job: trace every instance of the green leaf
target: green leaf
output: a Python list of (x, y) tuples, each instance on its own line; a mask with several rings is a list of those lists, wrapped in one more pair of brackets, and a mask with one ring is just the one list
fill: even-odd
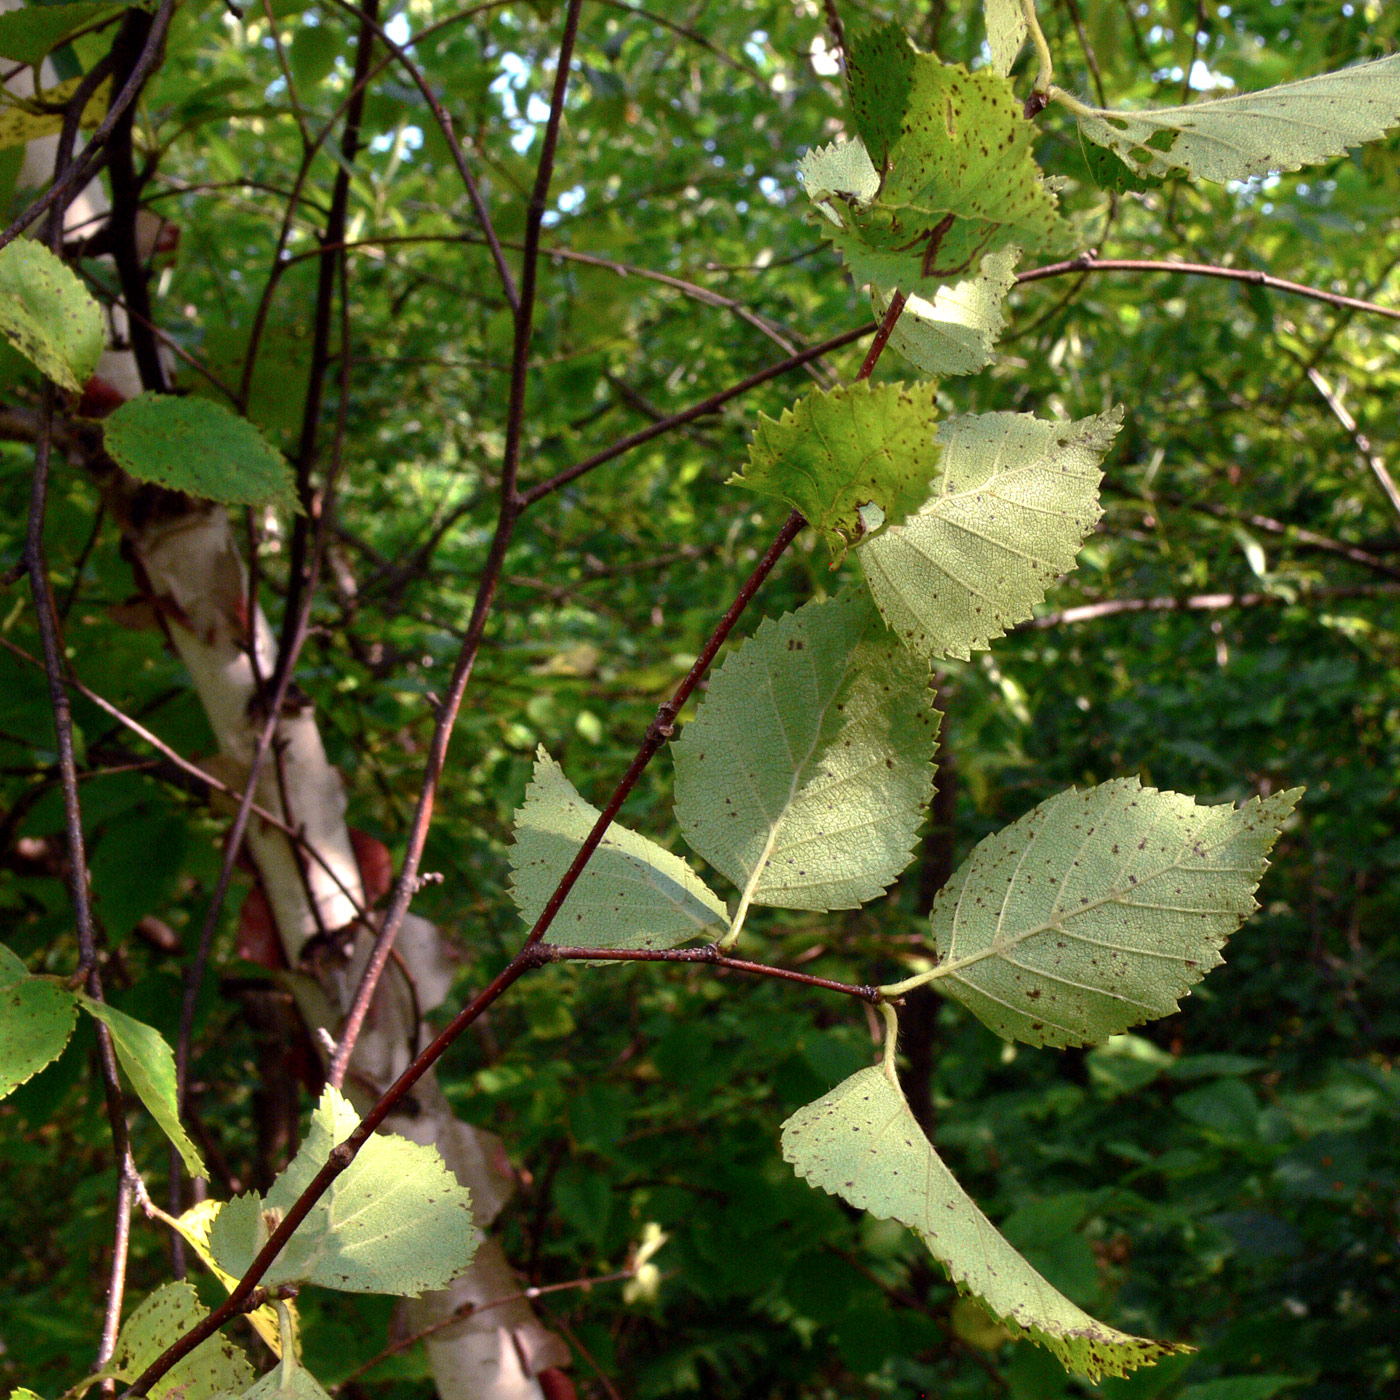
[[(592, 948), (671, 948), (728, 923), (725, 907), (684, 860), (644, 837), (613, 822), (561, 908), (550, 930), (557, 942)], [(511, 893), (526, 923), (533, 926), (597, 819), (599, 811), (585, 801), (541, 746), (524, 804), (515, 814), (515, 841), (510, 850), (512, 873)]]
[(991, 54), (991, 70), (999, 76), (1007, 77), (1029, 32), (1023, 0), (985, 0), (984, 8), (987, 39)]
[(794, 1113), (782, 1126), (782, 1155), (807, 1182), (883, 1219), (894, 1219), (916, 1231), (961, 1291), (977, 1298), (1004, 1323), (1053, 1353), (1066, 1366), (1097, 1380), (1102, 1374), (1121, 1375), (1170, 1353), (1189, 1349), (1122, 1333), (1088, 1315), (1050, 1285), (996, 1229), (958, 1183), (918, 1126), (901, 1092), (878, 1066), (858, 1071), (826, 1095)]
[(1098, 518), (1099, 464), (1122, 423), (1121, 408), (1071, 423), (1046, 422), (1027, 415), (996, 413), (949, 421), (940, 432), (944, 468), (934, 494), (914, 516), (869, 542), (859, 554), (873, 597), (889, 625), (922, 657), (968, 656), (1030, 616), (1052, 582), (1074, 567), (1076, 554)]
[(190, 1176), (206, 1176), (206, 1170), (197, 1150), (186, 1134), (178, 1119), (175, 1061), (170, 1047), (155, 1029), (104, 1003), (100, 1003), (83, 994), (77, 994), (77, 1002), (91, 1015), (109, 1028), (118, 1060), (140, 1098), (178, 1151)]
[(34, 1392), (26, 1388), (15, 1388), (10, 1393), (9, 1400), (41, 1400), (41, 1398)]
[(21, 961), (0, 944), (0, 1100), (60, 1056), (72, 1033), (77, 1016), (73, 995), (57, 982), (30, 975)]
[(295, 494), (290, 466), (253, 425), (225, 407), (202, 398), (144, 393), (122, 405), (103, 422), (105, 445), (112, 458), (132, 476), (198, 497), (230, 504), (292, 503)]
[(939, 989), (958, 1000), (998, 1034), (1034, 1045), (1068, 1046), (1100, 1042), (1136, 1024), (1173, 1013), (1190, 988), (1222, 960), (1219, 949), (1257, 906), (1252, 896), (1268, 864), (1266, 857), (1303, 789), (1291, 789), (1235, 806), (1199, 806), (1191, 796), (1143, 787), (1134, 776), (1059, 794), (978, 845), (937, 897), (930, 920), (940, 963), (932, 975)]
[[(855, 122), (880, 185), (873, 195), (854, 152), (829, 147), (804, 173), (814, 199), (823, 189), (841, 198), (827, 198), (820, 207), (841, 229), (832, 235), (858, 282), (907, 291), (925, 291), (976, 268), (985, 254), (1011, 246), (1038, 247), (1060, 229), (1055, 197), (1043, 180), (1031, 152), (1034, 134), (1007, 80), (988, 69), (973, 73), (914, 50), (897, 25), (886, 25), (852, 38), (848, 65)], [(833, 167), (838, 152), (843, 168)]]
[[(991, 360), (995, 344), (1006, 323), (1001, 309), (1006, 294), (1015, 283), (1015, 267), (1020, 250), (1009, 248), (985, 257), (977, 277), (937, 289), (931, 301), (910, 293), (888, 341), (889, 346), (925, 373), (938, 377), (979, 372)], [(872, 301), (877, 318), (883, 317), (893, 294), (872, 286)]]
[[(467, 1269), (478, 1245), (468, 1193), (447, 1168), (436, 1149), (394, 1136), (375, 1134), (362, 1147), (351, 1165), (334, 1180), (264, 1276), (266, 1286), (306, 1282), (349, 1292), (370, 1292), (412, 1296), (443, 1287)], [(278, 1223), (328, 1159), (332, 1148), (349, 1136), (360, 1120), (354, 1110), (335, 1089), (324, 1091), (303, 1146), (263, 1199), (255, 1191), (234, 1199), (214, 1218), (209, 1246), (221, 1270), (241, 1277)]]
[(676, 770), (676, 816), (688, 843), (745, 892), (741, 908), (755, 904), (814, 910), (852, 908), (884, 891), (909, 861), (918, 827), (932, 792), (933, 754), (940, 715), (930, 706), (927, 669), (893, 642), (863, 595), (851, 593), (823, 602), (813, 602), (775, 622), (769, 618), (716, 674), (696, 718), (673, 747)]
[(279, 1364), (239, 1396), (236, 1400), (330, 1400), (328, 1393), (302, 1364), (297, 1354), (297, 1347), (291, 1343), (295, 1333), (295, 1323), (287, 1303), (279, 1300), (276, 1305), (282, 1331)]
[(855, 139), (810, 149), (800, 160), (797, 169), (808, 197), (827, 218), (838, 227), (844, 227), (840, 214), (827, 206), (834, 199), (867, 207), (877, 197), (881, 178), (871, 161), (864, 142)]
[(0, 56), (28, 65), (38, 64), (44, 56), (79, 29), (121, 11), (126, 6), (106, 0), (79, 0), (79, 3), (32, 5), (0, 15)]
[(1071, 105), (1084, 137), (1111, 150), (1136, 173), (1161, 178), (1184, 171), (1197, 178), (1223, 183), (1277, 171), (1291, 171), (1344, 154), (1348, 148), (1378, 139), (1400, 122), (1400, 55), (1251, 93), (1174, 108), (1124, 112)]
[(79, 393), (94, 372), (105, 345), (105, 324), (101, 309), (74, 273), (46, 248), (32, 240), (20, 238), (0, 250), (0, 333), (57, 385)]
[[(144, 1299), (123, 1324), (111, 1362), (91, 1380), (109, 1377), (132, 1382), (174, 1342), (207, 1314), (192, 1284), (183, 1281), (164, 1284)], [(149, 1393), (153, 1400), (211, 1400), (227, 1391), (240, 1392), (252, 1381), (253, 1371), (241, 1349), (223, 1333), (216, 1333), (200, 1344), (153, 1385)]]
[(815, 389), (774, 420), (761, 413), (750, 445), (747, 469), (728, 481), (780, 499), (801, 512), (823, 537), (837, 562), (865, 530), (860, 507), (874, 504), (889, 524), (900, 522), (926, 499), (938, 472), (941, 449), (935, 440), (938, 416), (933, 384), (872, 386), (867, 380), (827, 390)]

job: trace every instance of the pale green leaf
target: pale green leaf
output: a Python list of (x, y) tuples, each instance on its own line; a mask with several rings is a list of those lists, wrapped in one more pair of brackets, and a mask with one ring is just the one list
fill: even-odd
[(1137, 111), (1115, 111), (1071, 105), (1084, 137), (1115, 152), (1135, 173), (1159, 177), (1182, 173), (1222, 183), (1277, 171), (1291, 171), (1340, 156), (1350, 147), (1376, 140), (1400, 122), (1400, 54), (1252, 93), (1172, 108)]
[(673, 749), (676, 771), (676, 815), (688, 844), (745, 892), (744, 903), (818, 910), (852, 908), (882, 892), (908, 863), (932, 785), (932, 758), (940, 715), (930, 706), (927, 669), (889, 638), (866, 598), (850, 593), (762, 623), (755, 635), (728, 659), (712, 680), (707, 697)]
[(799, 161), (797, 169), (807, 195), (833, 224), (843, 227), (841, 215), (828, 205), (835, 201), (867, 207), (879, 193), (880, 175), (873, 165), (863, 142), (856, 138), (809, 150)]
[(31, 239), (18, 238), (0, 250), (0, 333), (57, 385), (79, 393), (93, 374), (105, 345), (106, 331), (101, 309), (74, 273), (49, 250)]
[(9, 1400), (41, 1400), (41, 1397), (34, 1392), (26, 1388), (15, 1388), (10, 1393)]
[(991, 67), (993, 72), (1003, 77), (1008, 75), (1028, 34), (1028, 27), (1023, 0), (985, 0), (984, 8), (987, 39), (991, 54)]
[[(128, 1382), (133, 1381), (161, 1354), (207, 1314), (192, 1284), (183, 1281), (166, 1283), (145, 1298), (123, 1323), (111, 1362), (93, 1380), (109, 1377)], [(153, 1400), (210, 1400), (226, 1391), (240, 1392), (252, 1381), (253, 1371), (241, 1349), (221, 1331), (205, 1340), (154, 1384), (149, 1393)]]
[(1073, 567), (1078, 550), (1098, 519), (1099, 465), (1122, 421), (1121, 408), (1106, 414), (1068, 423), (1046, 422), (1027, 415), (996, 413), (953, 420), (942, 427), (943, 470), (931, 499), (902, 525), (890, 529), (861, 548), (860, 558), (875, 601), (890, 626), (921, 656), (964, 658), (1030, 616), (1050, 585)]
[[(614, 821), (574, 885), (550, 928), (556, 942), (591, 948), (671, 948), (728, 923), (725, 907), (682, 858)], [(511, 893), (526, 923), (533, 926), (600, 814), (585, 801), (541, 746), (524, 805), (515, 813), (515, 840), (509, 852), (512, 870)]]
[(121, 12), (125, 6), (112, 0), (77, 0), (76, 3), (32, 5), (0, 15), (0, 56), (28, 65), (37, 64), (48, 53), (79, 29)]
[(823, 1097), (799, 1110), (782, 1125), (782, 1155), (806, 1181), (882, 1219), (895, 1219), (917, 1232), (961, 1291), (976, 1297), (1007, 1325), (1048, 1349), (1066, 1366), (1097, 1380), (1101, 1374), (1121, 1375), (1182, 1348), (1123, 1333), (1091, 1317), (1050, 1285), (1001, 1235), (953, 1177), (917, 1124), (904, 1098), (878, 1066), (859, 1071)]
[(228, 504), (290, 503), (295, 497), (290, 465), (252, 423), (219, 404), (199, 397), (144, 393), (122, 405), (104, 421), (104, 443), (109, 454), (129, 475), (198, 497)]
[(297, 1326), (288, 1304), (280, 1300), (275, 1304), (283, 1334), (279, 1348), (280, 1362), (275, 1368), (258, 1379), (254, 1385), (242, 1393), (236, 1400), (329, 1400), (328, 1393), (302, 1364), (292, 1340)]
[(1175, 1012), (1180, 998), (1222, 959), (1220, 947), (1257, 906), (1252, 896), (1268, 864), (1267, 855), (1303, 790), (1291, 789), (1243, 805), (1201, 806), (1190, 796), (1144, 788), (1134, 776), (1059, 794), (980, 843), (936, 898), (930, 921), (940, 961), (935, 985), (965, 1005), (997, 1034), (1036, 1045), (1066, 1046), (1100, 1042), (1136, 1024)]
[[(1010, 247), (984, 257), (978, 276), (953, 285), (938, 288), (931, 300), (910, 293), (889, 339), (889, 346), (925, 373), (938, 377), (976, 373), (988, 364), (1006, 321), (1001, 310), (1006, 294), (1015, 283), (1015, 267), (1020, 250)], [(883, 318), (893, 294), (872, 286), (872, 301), (877, 318)]]
[[(313, 1283), (338, 1290), (414, 1296), (443, 1287), (468, 1268), (479, 1240), (472, 1218), (469, 1193), (448, 1170), (436, 1148), (377, 1133), (364, 1144), (350, 1166), (333, 1181), (261, 1280), (271, 1288), (283, 1283)], [(329, 1087), (323, 1095), (300, 1151), (270, 1189), (265, 1202), (254, 1191), (234, 1199), (214, 1218), (209, 1245), (220, 1269), (240, 1277), (336, 1146), (358, 1125), (358, 1117), (343, 1096)]]
[(100, 1003), (83, 994), (77, 994), (77, 1000), (83, 1009), (109, 1028), (118, 1060), (140, 1098), (179, 1153), (191, 1177), (207, 1175), (198, 1151), (178, 1121), (176, 1071), (173, 1053), (164, 1038), (153, 1028), (104, 1003)]
[(974, 272), (985, 254), (1010, 246), (1039, 247), (1061, 230), (1055, 197), (1042, 178), (1032, 154), (1034, 127), (1024, 116), (1008, 80), (987, 69), (972, 73), (914, 49), (897, 25), (888, 24), (851, 38), (848, 67), (855, 124), (880, 184), (874, 195), (857, 170), (855, 152), (843, 152), (845, 183), (861, 182), (852, 190), (836, 188), (836, 172), (809, 175), (809, 191), (833, 193), (820, 206), (841, 227), (832, 234), (856, 281), (891, 289), (927, 292), (956, 276)]
[(927, 498), (938, 471), (941, 449), (935, 439), (938, 417), (933, 384), (886, 384), (875, 387), (868, 380), (809, 393), (775, 420), (761, 414), (752, 439), (746, 470), (728, 480), (760, 493), (775, 496), (801, 512), (826, 541), (838, 561), (865, 530), (859, 508), (874, 503), (891, 524), (901, 521)]

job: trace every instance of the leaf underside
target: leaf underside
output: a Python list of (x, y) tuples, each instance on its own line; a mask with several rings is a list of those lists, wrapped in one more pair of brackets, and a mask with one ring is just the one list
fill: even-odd
[(868, 379), (826, 390), (817, 389), (797, 401), (776, 420), (760, 414), (744, 472), (730, 477), (729, 482), (781, 499), (802, 513), (824, 538), (838, 561), (864, 530), (859, 508), (874, 503), (890, 525), (901, 521), (927, 498), (937, 474), (941, 450), (935, 439), (938, 417), (933, 384), (871, 386)]
[(919, 823), (932, 792), (932, 758), (940, 716), (929, 704), (927, 669), (890, 639), (864, 595), (848, 593), (764, 623), (715, 675), (700, 711), (674, 746), (677, 819), (689, 845), (761, 905), (816, 910), (853, 908), (883, 891), (910, 860)]
[[(363, 1145), (351, 1165), (334, 1180), (266, 1273), (263, 1284), (308, 1282), (348, 1292), (376, 1292), (410, 1297), (444, 1286), (467, 1269), (479, 1243), (467, 1191), (449, 1171), (436, 1149), (395, 1136), (375, 1134)], [(271, 1221), (282, 1219), (336, 1147), (358, 1126), (358, 1114), (336, 1090), (325, 1090), (301, 1149), (269, 1190), (265, 1203), (255, 1191), (227, 1202), (212, 1224), (209, 1246), (221, 1269), (241, 1277), (266, 1240)]]
[[(192, 1284), (183, 1281), (164, 1284), (141, 1302), (123, 1324), (111, 1363), (93, 1378), (109, 1377), (129, 1382), (134, 1380), (179, 1337), (204, 1318), (206, 1312)], [(229, 1392), (240, 1394), (253, 1380), (253, 1371), (241, 1349), (221, 1332), (213, 1334), (167, 1372), (150, 1390), (151, 1400), (212, 1400)]]
[(1023, 0), (985, 0), (985, 22), (988, 46), (991, 52), (991, 68), (998, 76), (1007, 77), (1029, 32)]
[(1054, 1288), (1009, 1244), (961, 1187), (919, 1127), (901, 1093), (878, 1066), (860, 1070), (823, 1097), (797, 1111), (782, 1126), (783, 1156), (806, 1181), (881, 1219), (894, 1219), (916, 1231), (961, 1291), (976, 1298), (1007, 1325), (1053, 1353), (1066, 1366), (1097, 1380), (1102, 1374), (1121, 1375), (1184, 1348), (1123, 1333), (1091, 1317)]
[(1222, 961), (1219, 949), (1256, 907), (1253, 897), (1282, 824), (1302, 794), (1297, 788), (1235, 806), (1201, 806), (1190, 796), (1143, 787), (1135, 776), (1059, 794), (978, 845), (935, 900), (930, 923), (941, 963), (936, 984), (1000, 1035), (1035, 1045), (1067, 1046), (1097, 1043), (1144, 1021), (1173, 1013), (1191, 987)]
[(1075, 116), (1085, 138), (1110, 149), (1136, 173), (1160, 178), (1181, 173), (1221, 183), (1277, 171), (1291, 171), (1345, 154), (1348, 148), (1378, 139), (1400, 122), (1400, 54), (1376, 61), (1251, 93), (1174, 108), (1139, 111), (1094, 110)]
[(886, 531), (861, 548), (860, 557), (874, 600), (890, 626), (918, 655), (931, 658), (954, 656), (964, 659), (1031, 615), (1051, 584), (1074, 566), (1078, 550), (1099, 517), (1099, 466), (1122, 422), (1121, 408), (1070, 423), (1045, 422), (1026, 415), (995, 413), (952, 420), (942, 427), (943, 471), (928, 502), (902, 525)]
[[(551, 924), (551, 935), (560, 943), (603, 949), (673, 948), (728, 922), (725, 906), (683, 859), (644, 837), (613, 822)], [(600, 815), (581, 796), (541, 746), (524, 804), (515, 815), (515, 840), (510, 850), (512, 872), (511, 893), (526, 924), (533, 926)]]
[[(1005, 325), (1002, 307), (1006, 295), (1015, 282), (1015, 266), (1020, 250), (1010, 247), (984, 257), (978, 276), (936, 290), (931, 300), (910, 294), (888, 341), (890, 347), (925, 373), (937, 377), (976, 373), (990, 362), (996, 341)], [(883, 317), (893, 294), (872, 286), (872, 301), (877, 318)]]
[(18, 238), (0, 250), (0, 332), (43, 373), (63, 388), (79, 393), (94, 373), (105, 344), (106, 330), (102, 311), (75, 274), (48, 249), (30, 239)]

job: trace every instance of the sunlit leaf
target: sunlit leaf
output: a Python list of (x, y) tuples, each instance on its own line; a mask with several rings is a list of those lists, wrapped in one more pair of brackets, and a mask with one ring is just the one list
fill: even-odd
[(806, 1181), (882, 1219), (894, 1219), (916, 1231), (962, 1292), (973, 1295), (1009, 1327), (1048, 1349), (1066, 1366), (1097, 1380), (1102, 1374), (1119, 1375), (1184, 1348), (1126, 1334), (1094, 1319), (1053, 1287), (1001, 1235), (953, 1177), (916, 1122), (902, 1094), (878, 1066), (860, 1070), (823, 1097), (799, 1110), (782, 1125), (782, 1155)]
[[(910, 294), (891, 334), (888, 346), (927, 374), (939, 377), (976, 373), (992, 359), (994, 346), (1006, 322), (1001, 310), (1006, 294), (1015, 283), (1015, 266), (1020, 250), (1011, 247), (984, 257), (978, 276), (938, 289), (930, 300)], [(882, 318), (893, 296), (874, 286), (871, 297), (877, 318)]]
[(72, 994), (56, 982), (30, 975), (24, 963), (6, 946), (0, 943), (0, 1099), (25, 1082), (59, 1056), (71, 1036), (77, 1013)]
[[(302, 1364), (294, 1345), (284, 1345), (279, 1348), (280, 1362), (274, 1369), (261, 1377), (236, 1400), (330, 1400), (328, 1393)], [(279, 1300), (276, 1305), (276, 1311), (289, 1338), (295, 1327), (288, 1304)], [(235, 1400), (231, 1395), (219, 1400)]]
[[(108, 1377), (133, 1382), (161, 1354), (207, 1314), (192, 1284), (183, 1281), (166, 1283), (145, 1298), (123, 1323), (111, 1362), (91, 1380)], [(239, 1392), (252, 1381), (253, 1371), (241, 1349), (221, 1331), (206, 1339), (154, 1384), (149, 1393), (153, 1400), (210, 1400), (228, 1391)]]
[[(613, 823), (569, 894), (551, 926), (550, 936), (560, 943), (597, 948), (670, 948), (727, 923), (725, 907), (683, 859), (644, 837)], [(511, 893), (526, 923), (533, 926), (596, 821), (600, 812), (585, 801), (541, 746), (524, 804), (515, 816), (515, 841), (510, 850), (512, 872)]]
[(1059, 794), (979, 844), (937, 897), (932, 914), (932, 934), (940, 957), (936, 986), (965, 1005), (998, 1034), (1036, 1045), (1066, 1046), (1100, 1042), (1140, 1022), (1170, 1014), (1206, 972), (1223, 962), (1220, 947), (1257, 906), (1252, 896), (1268, 864), (1267, 855), (1303, 790), (1291, 789), (1235, 806), (1201, 806), (1190, 796), (1143, 787), (1134, 776)]
[(987, 40), (991, 53), (991, 67), (993, 72), (1004, 77), (1008, 75), (1027, 37), (1028, 27), (1023, 0), (985, 0), (984, 6)]
[(0, 333), (56, 384), (79, 393), (94, 372), (105, 345), (106, 329), (101, 309), (74, 273), (46, 248), (30, 239), (18, 238), (0, 250)]
[(169, 1045), (155, 1029), (105, 1004), (79, 993), (77, 1000), (84, 1010), (109, 1028), (118, 1060), (140, 1098), (177, 1150), (191, 1176), (205, 1176), (206, 1170), (199, 1154), (178, 1120), (175, 1059)]
[(132, 476), (195, 496), (228, 504), (290, 503), (295, 497), (290, 465), (252, 423), (219, 404), (197, 397), (144, 393), (122, 405), (103, 422), (105, 446), (115, 461)]
[[(347, 1292), (378, 1292), (412, 1297), (444, 1286), (468, 1267), (479, 1243), (468, 1192), (448, 1170), (436, 1148), (377, 1133), (364, 1144), (351, 1165), (332, 1182), (262, 1279), (264, 1284), (313, 1283)], [(271, 1187), (265, 1201), (255, 1191), (233, 1199), (218, 1213), (210, 1232), (210, 1247), (220, 1268), (240, 1278), (274, 1229), (342, 1140), (358, 1125), (358, 1115), (335, 1089), (324, 1091), (300, 1151)]]
[(768, 619), (715, 675), (704, 703), (673, 748), (676, 770), (676, 816), (689, 844), (759, 905), (821, 910), (852, 908), (882, 892), (907, 864), (932, 786), (932, 757), (940, 716), (930, 707), (927, 669), (888, 637), (867, 598), (852, 592), (824, 602), (813, 602), (777, 621)]
[(1131, 111), (1073, 107), (1081, 132), (1090, 140), (1113, 151), (1135, 172), (1160, 177), (1181, 173), (1222, 183), (1277, 171), (1291, 171), (1344, 154), (1348, 148), (1378, 139), (1400, 122), (1400, 54), (1252, 93), (1200, 102), (1185, 107)]
[[(0, 149), (22, 145), (41, 137), (56, 134), (62, 130), (63, 114), (61, 110), (35, 111), (32, 104), (41, 104), (47, 108), (61, 107), (71, 99), (84, 80), (81, 75), (56, 84), (22, 100), (15, 93), (0, 91)], [(80, 121), (82, 128), (98, 124), (107, 111), (110, 94), (110, 79), (100, 83), (86, 103)]]
[(865, 530), (859, 508), (874, 503), (889, 523), (901, 521), (927, 498), (938, 471), (941, 449), (935, 439), (938, 416), (932, 384), (872, 386), (867, 379), (827, 391), (813, 390), (775, 420), (761, 414), (750, 444), (747, 468), (729, 482), (781, 499), (802, 513), (819, 532), (838, 561)]
[(925, 657), (964, 657), (1028, 617), (1057, 577), (1073, 568), (1078, 550), (1098, 519), (1099, 465), (1122, 421), (1122, 410), (1115, 411), (1070, 423), (1045, 422), (1024, 414), (994, 413), (950, 421), (940, 430), (944, 468), (931, 499), (902, 525), (887, 530), (860, 549), (860, 557), (873, 597), (887, 621), (912, 650)]

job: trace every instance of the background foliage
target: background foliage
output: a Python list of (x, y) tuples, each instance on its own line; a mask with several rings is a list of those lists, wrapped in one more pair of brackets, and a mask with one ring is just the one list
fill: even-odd
[[(941, 799), (919, 859), (885, 902), (845, 915), (764, 914), (773, 959), (850, 981), (894, 980), (922, 947), (930, 895), (976, 841), (1063, 787), (1125, 775), (1220, 802), (1306, 782), (1301, 823), (1277, 846), (1262, 909), (1178, 1015), (1088, 1054), (1005, 1047), (955, 1005), (918, 1000), (905, 1016), (910, 1098), (967, 1188), (1051, 1282), (1117, 1326), (1202, 1347), (1099, 1392), (1205, 1400), (1385, 1395), (1397, 1385), (1397, 900), (1400, 652), (1394, 621), (1400, 530), (1356, 443), (1307, 374), (1314, 367), (1384, 455), (1399, 371), (1394, 323), (1228, 281), (1087, 272), (1019, 287), (994, 367), (941, 390), (946, 411), (1030, 410), (1078, 419), (1126, 399), (1129, 416), (1107, 466), (1104, 521), (1037, 625), (940, 674)], [(565, 966), (525, 980), (445, 1062), (442, 1081), (469, 1117), (504, 1134), (527, 1182), (504, 1223), (507, 1250), (533, 1284), (610, 1272), (652, 1220), (668, 1231), (658, 1295), (625, 1306), (608, 1288), (560, 1295), (548, 1310), (577, 1345), (580, 1385), (631, 1396), (1074, 1395), (1088, 1390), (1037, 1349), (1005, 1346), (898, 1226), (864, 1220), (794, 1178), (776, 1149), (779, 1121), (870, 1060), (873, 1033), (848, 1004), (701, 969)], [(547, 228), (524, 467), (534, 482), (802, 347), (865, 321), (869, 310), (810, 221), (795, 162), (838, 130), (843, 101), (817, 4), (736, 0), (646, 11), (620, 2), (587, 4)], [(490, 537), (510, 318), (447, 152), (419, 92), (392, 66), (373, 85), (351, 191), (352, 358), (334, 550), (299, 677), (351, 789), (351, 822), (398, 849), (419, 779), (434, 693), (451, 664)], [(417, 901), (461, 949), (460, 991), (478, 986), (520, 942), (504, 849), (540, 743), (599, 802), (784, 514), (779, 504), (727, 488), (759, 409), (775, 417), (798, 390), (791, 375), (581, 477), (523, 517), (454, 748), (424, 867), (443, 875)], [(355, 19), (346, 6), (277, 0), (238, 19), (216, 0), (187, 0), (138, 119), (140, 145), (159, 160), (144, 201), (181, 227), (181, 250), (157, 287), (160, 324), (216, 376), (236, 378), (303, 143), (345, 100)], [(1069, 179), (1063, 205), (1101, 255), (1229, 264), (1395, 304), (1400, 171), (1393, 139), (1308, 171), (1229, 187), (1172, 185), (1111, 201), (1091, 185), (1073, 127), (1052, 110), (1041, 118), (1040, 159)], [(0, 1106), (5, 1278), (0, 1383), (59, 1390), (97, 1332), (110, 1179), (100, 1090), (83, 1053), (72, 1053)], [(1117, 105), (1182, 102), (1210, 84), (1256, 88), (1394, 50), (1400, 10), (1371, 4), (1063, 0), (1043, 12), (1063, 86)], [(174, 1036), (182, 953), (218, 868), (222, 821), (79, 701), (84, 806), (113, 1003)], [(196, 1029), (194, 1130), (221, 1188), (267, 1187), (311, 1098), (286, 1093), (304, 1061), (261, 969), (236, 958), (230, 915)], [(476, 161), (502, 239), (519, 234), (561, 9), (547, 1), (465, 12), (414, 49)], [(85, 478), (59, 473), (48, 540), (76, 674), (188, 754), (212, 747), (196, 698), (158, 633), (115, 625), (132, 578)], [(33, 966), (66, 973), (75, 960), (60, 862), (62, 819), (43, 676), (0, 653), (0, 905), (10, 944)], [(293, 445), (306, 375), (315, 232), (337, 162), (319, 152), (275, 293), (249, 414), (283, 448)], [(329, 1386), (382, 1346), (390, 1302), (304, 1296), (307, 1364)], [(842, 10), (897, 20), (947, 60), (982, 60), (981, 7), (885, 3)], [(762, 595), (770, 616), (839, 585), (810, 531)], [(2, 447), (0, 559), (17, 554), (27, 497), (27, 447)], [(631, 801), (627, 824), (663, 841), (672, 769), (658, 762)], [(1223, 606), (1066, 619), (1060, 610), (1110, 600), (1229, 595)], [(355, 1394), (428, 1393), (412, 1351), (355, 1383)], [(287, 521), (262, 520), (263, 602), (276, 611)], [(133, 1241), (132, 1288), (167, 1275), (166, 1242), (143, 1226)], [(385, 19), (399, 41), (453, 12), (435, 0), (410, 0)], [(5, 637), (36, 652), (31, 612), (17, 590), (0, 615)], [(21, 401), (36, 392), (23, 362), (5, 350), (0, 376)], [(137, 1160), (158, 1179), (164, 1147), (138, 1118)], [(851, 378), (859, 346), (830, 355), (814, 376)], [(98, 33), (74, 44), (74, 74), (105, 51)], [(185, 365), (182, 385), (219, 397)]]

